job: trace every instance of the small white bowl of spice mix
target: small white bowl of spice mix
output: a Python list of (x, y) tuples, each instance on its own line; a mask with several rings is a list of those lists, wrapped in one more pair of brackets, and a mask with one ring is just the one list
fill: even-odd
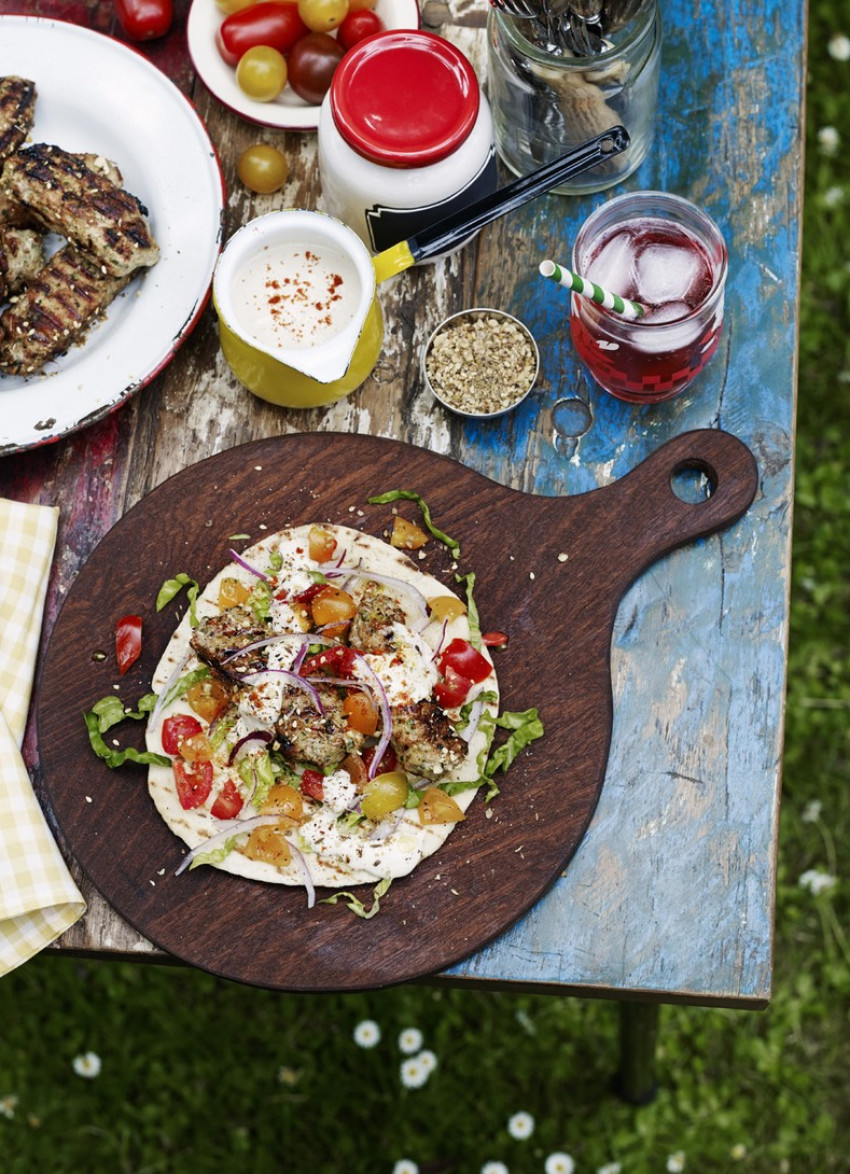
[(437, 400), (452, 412), (472, 418), (486, 418), (498, 416), (515, 408), (531, 391), (539, 372), (539, 352), (536, 342), (526, 326), (510, 314), (491, 308), (473, 308), (451, 315), (437, 327), (423, 347), (421, 364), (424, 381)]

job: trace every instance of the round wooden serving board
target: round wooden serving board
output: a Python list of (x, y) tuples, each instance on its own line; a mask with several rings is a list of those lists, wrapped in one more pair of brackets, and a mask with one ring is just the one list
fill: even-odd
[[(348, 434), (300, 434), (254, 442), (209, 458), (179, 473), (150, 493), (103, 538), (68, 593), (42, 666), (36, 700), (39, 749), (46, 788), (67, 846), (109, 903), (149, 940), (182, 960), (221, 976), (269, 988), (303, 991), (368, 989), (423, 976), (454, 965), (498, 935), (536, 902), (571, 859), (590, 820), (603, 782), (612, 725), (609, 655), (616, 608), (629, 585), (652, 562), (672, 549), (725, 527), (743, 514), (755, 495), (759, 476), (750, 450), (729, 434), (706, 429), (671, 440), (619, 482), (573, 498), (545, 498), (504, 488), (448, 458), (398, 442)], [(185, 606), (185, 593), (157, 615), (153, 604), (162, 581), (182, 571), (203, 584), (228, 561), (227, 551), (292, 524), (331, 521), (381, 535), (391, 521), (392, 505), (367, 505), (368, 497), (395, 489), (413, 490), (428, 501), (435, 523), (462, 544), (456, 571), (473, 571), (482, 628), (509, 632), (510, 644), (496, 659), (504, 710), (538, 707), (546, 732), (498, 780), (502, 793), (487, 807), (479, 796), (439, 853), (423, 862), (411, 876), (394, 882), (371, 921), (357, 918), (341, 904), (306, 907), (305, 890), (259, 884), (205, 866), (174, 877), (186, 849), (161, 821), (147, 794), (146, 769), (130, 764), (111, 772), (90, 750), (81, 712), (119, 685), (118, 696), (131, 707), (149, 688), (151, 674)], [(127, 612), (144, 616), (144, 654), (125, 678), (118, 678), (113, 651), (115, 622)], [(672, 476), (686, 467), (705, 471), (714, 490), (705, 501), (687, 505), (671, 489)], [(422, 566), (455, 587), (455, 568), (434, 541)], [(129, 722), (116, 729), (122, 743), (142, 746), (142, 730)], [(398, 511), (417, 521), (416, 503), (398, 502)], [(371, 890), (361, 886), (357, 896), (371, 905)]]

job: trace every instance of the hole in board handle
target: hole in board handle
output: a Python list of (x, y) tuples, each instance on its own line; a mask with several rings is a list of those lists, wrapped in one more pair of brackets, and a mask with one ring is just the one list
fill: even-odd
[(716, 472), (704, 462), (695, 459), (682, 462), (672, 471), (670, 485), (674, 495), (686, 504), (700, 504), (709, 499), (716, 490), (718, 482)]

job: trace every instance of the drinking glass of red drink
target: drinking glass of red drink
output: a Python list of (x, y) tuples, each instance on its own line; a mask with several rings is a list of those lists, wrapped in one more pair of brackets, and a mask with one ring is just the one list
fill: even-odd
[(716, 352), (722, 328), (728, 258), (724, 239), (711, 217), (687, 200), (668, 193), (649, 191), (623, 194), (598, 207), (580, 229), (573, 248), (573, 270), (604, 288), (640, 304), (646, 312), (634, 320), (574, 293), (572, 297), (571, 336), (578, 353), (596, 382), (615, 397), (634, 403), (656, 403), (675, 396), (691, 383)]

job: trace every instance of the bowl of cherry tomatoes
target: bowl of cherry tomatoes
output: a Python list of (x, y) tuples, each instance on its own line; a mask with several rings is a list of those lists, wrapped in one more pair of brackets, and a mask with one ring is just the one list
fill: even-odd
[(197, 73), (214, 96), (230, 109), (252, 123), (291, 130), (315, 130), (318, 124), (319, 107), (338, 63), (348, 50), (367, 37), (387, 29), (414, 29), (419, 27), (418, 0), (194, 0), (187, 21), (188, 48)]

